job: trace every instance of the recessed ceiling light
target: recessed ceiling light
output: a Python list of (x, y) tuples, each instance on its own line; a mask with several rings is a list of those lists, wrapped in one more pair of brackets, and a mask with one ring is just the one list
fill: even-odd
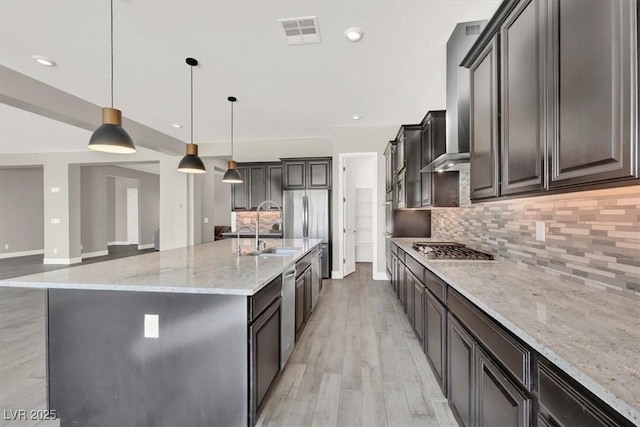
[(452, 167), (456, 164), (453, 163), (450, 163), (446, 166), (451, 167)]
[(345, 35), (349, 41), (354, 42), (356, 42), (360, 40), (363, 36), (363, 31), (361, 28), (355, 27), (350, 27), (352, 28), (348, 28), (345, 32)]
[(56, 62), (48, 58), (41, 56), (37, 55), (33, 55), (32, 58), (38, 63), (47, 66), (52, 67), (56, 65)]
[(445, 171), (442, 169), (438, 169), (437, 171), (438, 173), (442, 173)]
[(170, 125), (174, 128), (179, 129), (183, 127), (181, 124), (176, 123), (173, 123)]
[(361, 119), (361, 115), (355, 114), (356, 115), (352, 115), (352, 119), (355, 120), (359, 120)]

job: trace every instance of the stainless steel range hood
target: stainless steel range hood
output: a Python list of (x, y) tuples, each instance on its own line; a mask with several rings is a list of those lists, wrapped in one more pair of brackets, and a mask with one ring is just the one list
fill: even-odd
[(469, 70), (459, 65), (486, 25), (487, 20), (458, 23), (447, 42), (446, 97), (446, 152), (438, 157), (424, 168), (420, 172), (435, 172), (447, 170), (455, 170), (456, 165), (469, 162), (469, 107), (470, 77)]

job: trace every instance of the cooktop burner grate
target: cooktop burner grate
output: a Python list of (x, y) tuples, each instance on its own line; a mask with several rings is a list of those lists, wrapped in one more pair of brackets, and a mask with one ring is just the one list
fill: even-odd
[(453, 242), (413, 242), (413, 248), (425, 256), (429, 259), (440, 260), (492, 260), (495, 258), (492, 255), (468, 248), (461, 244)]

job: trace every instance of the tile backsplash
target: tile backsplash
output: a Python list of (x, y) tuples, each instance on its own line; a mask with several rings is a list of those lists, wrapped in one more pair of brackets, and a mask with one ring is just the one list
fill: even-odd
[[(280, 213), (276, 211), (260, 211), (260, 232), (272, 232), (273, 227), (277, 224), (279, 230), (282, 230), (282, 226), (280, 223)], [(236, 230), (241, 227), (247, 227), (253, 232), (255, 232), (256, 220), (257, 215), (255, 211), (249, 211), (245, 212), (236, 212), (235, 216), (236, 218)], [(248, 229), (243, 228), (242, 232), (248, 232)]]
[[(469, 173), (468, 166), (460, 172), (461, 208), (432, 208), (432, 237), (443, 240), (457, 241), (470, 247), (537, 268), (578, 282), (607, 288), (614, 292), (629, 296), (640, 296), (640, 185), (627, 187), (473, 204), (469, 200)], [(545, 241), (536, 241), (536, 222), (545, 222)]]

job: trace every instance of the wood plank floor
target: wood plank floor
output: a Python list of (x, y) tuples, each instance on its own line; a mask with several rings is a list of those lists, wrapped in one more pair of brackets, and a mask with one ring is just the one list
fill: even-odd
[(312, 314), (296, 348), (289, 361), (258, 422), (260, 426), (458, 426), (439, 387), (403, 310), (387, 281), (372, 281), (371, 264), (358, 264), (356, 272), (342, 280), (325, 280), (320, 301)]
[[(310, 318), (297, 346), (288, 363), (258, 422), (262, 426), (453, 426), (457, 425), (404, 313), (388, 282), (371, 280), (371, 264), (358, 264), (356, 272), (342, 280), (325, 280), (321, 298)], [(0, 427), (38, 427), (59, 426), (59, 421), (11, 421), (3, 419), (4, 409), (45, 409), (45, 352), (44, 291), (13, 288), (0, 288)]]

